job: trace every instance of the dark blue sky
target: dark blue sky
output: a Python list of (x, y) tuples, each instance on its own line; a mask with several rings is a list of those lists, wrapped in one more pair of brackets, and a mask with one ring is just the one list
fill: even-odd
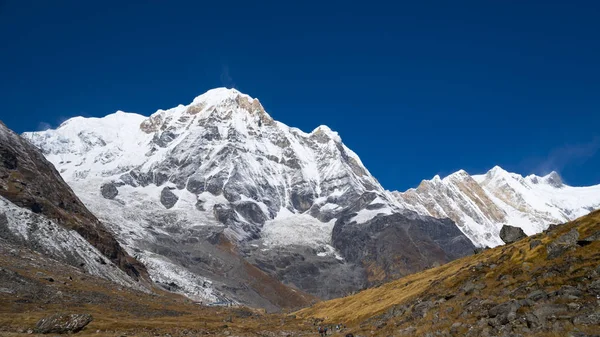
[(189, 103), (194, 97), (215, 86), (232, 86), (259, 99), (275, 119), (307, 131), (323, 123), (339, 132), (344, 142), (359, 155), (367, 167), (388, 189), (404, 190), (436, 174), (445, 175), (462, 168), (471, 173), (481, 173), (496, 165), (524, 174), (559, 171), (567, 183), (577, 185), (600, 184), (600, 1), (408, 1), (401, 5), (388, 1), (320, 1), (316, 2), (248, 1), (0, 1), (0, 76), (1, 120), (18, 132), (39, 129), (48, 124), (55, 126), (72, 115), (101, 116), (120, 110), (149, 114), (156, 110)]

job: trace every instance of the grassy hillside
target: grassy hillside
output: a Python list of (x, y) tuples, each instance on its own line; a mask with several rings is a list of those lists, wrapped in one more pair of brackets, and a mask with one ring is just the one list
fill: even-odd
[[(313, 329), (300, 321), (281, 315), (269, 315), (259, 310), (244, 308), (207, 307), (196, 304), (181, 296), (157, 290), (153, 293), (138, 292), (87, 274), (74, 267), (50, 259), (38, 253), (9, 243), (0, 238), (0, 336), (31, 336), (27, 332), (35, 327), (36, 322), (41, 318), (58, 312), (91, 314), (95, 319), (77, 336), (156, 336), (190, 336), (204, 335), (263, 336), (265, 331), (290, 331), (288, 335), (297, 336)], [(258, 272), (255, 276), (257, 283), (264, 279)], [(272, 291), (278, 291), (277, 286)], [(266, 287), (271, 283), (265, 282)]]
[(143, 293), (120, 287), (102, 279), (92, 277), (73, 267), (48, 259), (37, 253), (0, 240), (0, 336), (25, 336), (40, 318), (58, 312), (93, 314), (94, 321), (77, 335), (104, 336), (191, 336), (202, 335), (233, 336), (316, 336), (316, 325), (344, 323), (348, 328), (333, 334), (341, 337), (350, 332), (359, 336), (594, 336), (600, 329), (600, 210), (582, 218), (512, 244), (495, 248), (344, 298), (319, 303), (291, 315), (277, 314), (272, 315), (246, 308), (220, 308), (199, 306), (182, 297), (168, 293)]
[(369, 335), (385, 336), (389, 335), (432, 336), (441, 335), (494, 336), (513, 333), (529, 336), (564, 336), (573, 331), (600, 333), (600, 240), (600, 211), (596, 211), (584, 217), (512, 244), (487, 250), (479, 254), (460, 259), (351, 296), (319, 303), (297, 313), (299, 317), (321, 321), (331, 324), (344, 323), (352, 328), (353, 332)]

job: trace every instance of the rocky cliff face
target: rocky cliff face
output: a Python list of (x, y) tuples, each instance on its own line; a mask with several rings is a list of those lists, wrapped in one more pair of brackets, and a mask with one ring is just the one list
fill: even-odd
[(438, 175), (431, 180), (425, 180), (415, 189), (411, 189), (403, 193), (394, 192), (394, 195), (403, 206), (421, 214), (452, 219), (459, 227), (476, 245), (493, 247), (504, 243), (500, 238), (500, 230), (504, 224), (521, 227), (527, 235), (536, 234), (547, 228), (549, 224), (562, 223), (584, 215), (600, 207), (600, 185), (585, 187), (572, 187), (564, 184), (556, 172), (542, 177), (532, 175), (525, 177), (518, 174), (508, 172), (497, 166), (483, 175), (470, 175), (462, 170), (441, 179)]
[(13, 243), (18, 243), (74, 266), (82, 268), (88, 272), (126, 285), (138, 287), (149, 286), (148, 277), (145, 267), (125, 252), (118, 242), (96, 217), (88, 211), (55, 169), (35, 147), (8, 129), (0, 121), (0, 238)]
[[(473, 247), (453, 223), (407, 212), (393, 196), (381, 186), (362, 164), (358, 156), (345, 146), (337, 134), (323, 125), (306, 133), (273, 120), (258, 101), (233, 89), (213, 89), (196, 98), (191, 104), (157, 112), (149, 117), (120, 112), (98, 119), (73, 118), (54, 130), (25, 134), (26, 138), (40, 148), (91, 210), (114, 230), (131, 253), (146, 264), (153, 280), (192, 296), (198, 296), (209, 301), (233, 300), (248, 303), (243, 279), (230, 254), (238, 255), (284, 283), (326, 298), (344, 294), (363, 287), (372, 282), (393, 277), (470, 253)], [(387, 247), (385, 233), (393, 233), (404, 241), (414, 240), (412, 245), (394, 244)], [(356, 252), (351, 237), (359, 232), (368, 247)], [(222, 254), (224, 242), (233, 247)], [(390, 263), (392, 256), (405, 262)], [(213, 295), (208, 295), (206, 288), (214, 289)], [(418, 245), (418, 260), (414, 251)]]

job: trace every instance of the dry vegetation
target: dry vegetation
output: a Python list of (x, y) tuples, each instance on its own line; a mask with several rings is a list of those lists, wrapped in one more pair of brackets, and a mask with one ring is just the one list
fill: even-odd
[[(581, 240), (600, 233), (600, 210), (585, 217), (512, 244), (492, 249), (347, 297), (319, 303), (295, 313), (268, 315), (260, 311), (246, 308), (216, 308), (197, 305), (185, 298), (158, 290), (153, 294), (136, 292), (90, 276), (74, 268), (46, 258), (34, 252), (0, 241), (0, 336), (25, 335), (40, 318), (56, 312), (90, 313), (95, 320), (78, 335), (107, 336), (206, 335), (255, 336), (290, 336), (315, 335), (315, 324), (344, 324), (348, 326), (339, 336), (352, 331), (355, 335), (394, 336), (434, 336), (438, 335), (475, 336), (500, 336), (511, 331), (493, 324), (488, 312), (500, 304), (521, 301), (516, 313), (517, 317), (525, 317), (542, 305), (579, 305), (578, 309), (570, 313), (567, 320), (561, 312), (544, 328), (534, 329), (525, 324), (523, 329), (531, 329), (525, 336), (568, 336), (566, 332), (575, 330), (590, 334), (600, 331), (600, 325), (592, 323), (578, 324), (575, 317), (597, 312), (600, 306), (596, 297), (590, 295), (590, 283), (599, 278), (600, 240), (568, 247), (555, 258), (549, 260), (547, 246), (575, 228)], [(526, 303), (531, 291), (542, 290), (548, 295), (546, 300)], [(566, 285), (584, 289), (583, 295), (572, 297), (562, 295)], [(523, 328), (520, 318), (505, 326)]]
[[(463, 335), (475, 328), (492, 306), (514, 300), (523, 300), (532, 290), (539, 289), (551, 294), (567, 284), (577, 288), (598, 278), (598, 268), (600, 260), (600, 241), (594, 241), (584, 246), (575, 245), (556, 258), (548, 260), (547, 245), (575, 228), (581, 240), (600, 232), (600, 210), (587, 216), (557, 227), (551, 231), (533, 236), (510, 245), (502, 246), (431, 269), (364, 291), (352, 296), (319, 303), (297, 313), (299, 317), (316, 319), (333, 324), (341, 322), (353, 327), (354, 331), (381, 336), (405, 334), (419, 336), (428, 332), (437, 332), (443, 335), (452, 331), (457, 335)], [(562, 303), (573, 302), (598, 314), (599, 303), (592, 293), (577, 299), (558, 296), (552, 303)], [(578, 325), (565, 318), (560, 324), (562, 331), (578, 330), (591, 333), (600, 331), (599, 324)], [(538, 331), (532, 330), (528, 335), (551, 336), (556, 334), (564, 336), (564, 332), (553, 332), (549, 328)], [(524, 305), (519, 308), (518, 314), (523, 315), (534, 310)], [(532, 241), (539, 241), (539, 245), (531, 248)], [(461, 323), (460, 327), (450, 328), (457, 322)]]
[(31, 251), (0, 241), (0, 336), (27, 335), (27, 331), (34, 328), (36, 323), (40, 318), (59, 312), (90, 314), (95, 318), (86, 328), (76, 335), (109, 336), (143, 336), (220, 335), (243, 336), (269, 336), (271, 331), (290, 331), (290, 335), (302, 335), (304, 331), (309, 331), (313, 328), (305, 325), (301, 321), (280, 315), (269, 315), (260, 310), (241, 308), (208, 307), (195, 304), (186, 298), (156, 289), (154, 294), (150, 294), (134, 291), (88, 275), (70, 266), (62, 264)]

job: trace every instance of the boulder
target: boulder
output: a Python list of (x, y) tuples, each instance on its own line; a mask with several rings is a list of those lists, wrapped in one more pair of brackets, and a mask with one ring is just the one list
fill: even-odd
[(500, 316), (506, 316), (517, 311), (519, 309), (520, 305), (515, 301), (510, 301), (495, 306), (490, 309), (489, 309), (488, 313), (489, 317), (494, 318)]
[(262, 210), (259, 205), (254, 202), (250, 201), (242, 201), (234, 204), (234, 209), (240, 214), (247, 220), (253, 222), (253, 223), (264, 224), (267, 219), (267, 217)]
[(534, 301), (538, 301), (547, 298), (547, 295), (545, 291), (541, 290), (538, 289), (538, 290), (533, 291), (527, 295), (527, 298)]
[(509, 244), (520, 240), (528, 236), (524, 232), (521, 228), (508, 225), (503, 225), (500, 232), (500, 238), (507, 244)]
[(568, 307), (563, 304), (543, 304), (534, 309), (533, 313), (540, 321), (544, 321), (549, 318), (555, 317), (561, 314), (566, 313), (569, 311)]
[(109, 199), (114, 199), (118, 194), (118, 190), (114, 183), (107, 183), (102, 185), (101, 186), (101, 194), (104, 198)]
[(201, 177), (196, 177), (192, 176), (194, 177), (190, 177), (188, 181), (186, 186), (187, 190), (194, 194), (200, 194), (205, 191), (205, 180)]
[(178, 201), (178, 197), (167, 187), (165, 187), (161, 192), (160, 201), (163, 205), (164, 206), (168, 209), (172, 208), (177, 202)]
[(547, 254), (547, 259), (553, 259), (561, 256), (564, 252), (577, 245), (577, 243), (579, 236), (578, 230), (574, 228), (566, 234), (562, 235), (552, 242), (546, 246)]
[(80, 331), (92, 321), (93, 317), (88, 314), (72, 314), (59, 313), (40, 319), (37, 323), (34, 332), (43, 334), (54, 333), (64, 334), (71, 333), (76, 333)]
[(419, 319), (425, 317), (430, 308), (433, 307), (433, 303), (430, 301), (425, 301), (414, 305), (412, 309), (412, 316)]
[(563, 297), (571, 299), (576, 299), (582, 296), (583, 292), (577, 288), (569, 285), (564, 285), (566, 286), (562, 286), (558, 291), (558, 294), (562, 296)]

